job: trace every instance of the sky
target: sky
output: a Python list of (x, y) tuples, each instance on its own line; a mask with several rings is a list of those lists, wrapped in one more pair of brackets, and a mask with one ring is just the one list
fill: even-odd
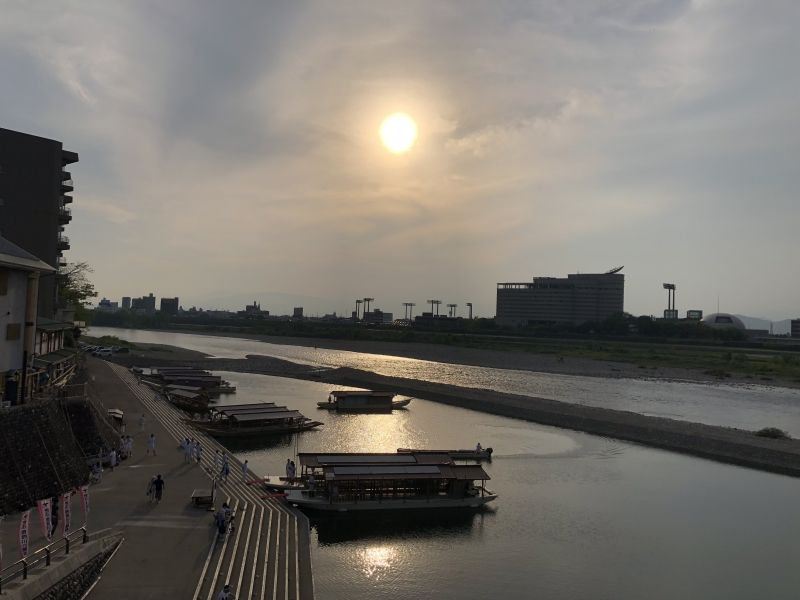
[[(471, 301), (477, 316), (494, 316), (497, 283), (626, 267), (625, 309), (633, 314), (659, 314), (667, 305), (662, 282), (675, 282), (677, 309), (721, 310), (775, 319), (800, 316), (798, 177), (800, 84), (800, 3), (790, 1), (672, 0), (357, 2), (68, 1), (58, 4), (0, 0), (0, 126), (60, 140), (81, 159), (70, 167), (75, 183), (68, 261), (88, 260), (100, 296), (180, 296), (181, 305), (239, 309), (254, 299), (276, 315), (302, 305), (307, 315), (353, 311), (356, 298), (375, 297), (373, 306), (402, 315), (402, 302), (415, 302), (419, 313), (431, 297), (459, 305), (460, 315)], [(380, 143), (378, 129), (384, 117), (400, 110), (415, 119), (420, 136), (407, 154), (391, 154)]]

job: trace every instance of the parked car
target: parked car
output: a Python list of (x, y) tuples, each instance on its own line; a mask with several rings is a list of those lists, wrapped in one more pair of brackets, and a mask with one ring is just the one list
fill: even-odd
[(93, 352), (93, 355), (100, 357), (111, 356), (113, 353), (111, 349), (109, 348), (99, 348)]

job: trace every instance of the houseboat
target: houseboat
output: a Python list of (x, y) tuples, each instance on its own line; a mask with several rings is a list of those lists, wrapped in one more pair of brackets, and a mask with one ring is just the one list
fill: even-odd
[(485, 484), (491, 477), (478, 465), (457, 465), (447, 454), (419, 453), (390, 453), (368, 454), (340, 453), (299, 453), (301, 478), (306, 484), (306, 490), (287, 490), (287, 501), (301, 508), (324, 511), (347, 511), (452, 508), (477, 508), (495, 499), (497, 495), (486, 489)]
[(163, 392), (167, 400), (176, 407), (190, 413), (199, 413), (204, 414), (209, 411), (209, 401), (207, 396), (200, 392), (194, 392), (181, 389), (165, 389)]
[(398, 453), (425, 454), (423, 453), (442, 454), (447, 455), (454, 460), (460, 460), (491, 461), (493, 450), (491, 447), (485, 448), (477, 448), (471, 449), (445, 450), (427, 450), (400, 448), (396, 449)]
[(330, 392), (327, 401), (317, 403), (319, 408), (344, 412), (386, 412), (407, 406), (410, 402), (410, 398), (394, 400), (395, 393), (365, 390), (335, 390)]
[(257, 403), (246, 405), (219, 406), (210, 409), (210, 416), (208, 420), (187, 420), (188, 424), (195, 428), (215, 437), (226, 438), (243, 438), (272, 435), (278, 435), (308, 430), (322, 425), (320, 421), (315, 421), (306, 417), (296, 410), (291, 410), (284, 406), (277, 406), (273, 403)]

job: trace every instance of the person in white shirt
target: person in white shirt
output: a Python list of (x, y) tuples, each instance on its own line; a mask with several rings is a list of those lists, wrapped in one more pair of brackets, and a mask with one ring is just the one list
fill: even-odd
[(220, 592), (218, 596), (217, 595), (217, 600), (234, 600), (231, 591), (231, 586), (227, 583)]

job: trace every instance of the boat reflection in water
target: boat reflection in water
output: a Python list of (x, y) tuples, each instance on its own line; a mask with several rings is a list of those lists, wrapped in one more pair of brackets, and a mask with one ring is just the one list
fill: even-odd
[(472, 511), (430, 511), (422, 510), (400, 511), (372, 511), (368, 513), (354, 512), (332, 514), (319, 512), (308, 515), (311, 527), (316, 533), (317, 539), (321, 547), (355, 541), (374, 541), (385, 545), (387, 541), (434, 539), (446, 539), (450, 540), (480, 536), (484, 520), (494, 518), (495, 510), (483, 506), (481, 509)]

